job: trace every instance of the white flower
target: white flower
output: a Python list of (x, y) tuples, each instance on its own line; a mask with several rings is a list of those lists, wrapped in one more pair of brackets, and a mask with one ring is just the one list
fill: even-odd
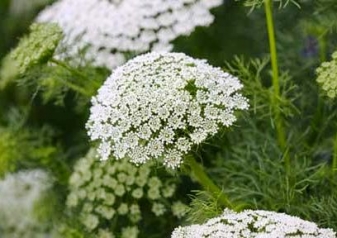
[(336, 238), (336, 233), (332, 230), (319, 228), (315, 223), (303, 220), (299, 218), (281, 213), (259, 210), (255, 211), (251, 210), (246, 210), (239, 213), (226, 209), (223, 214), (218, 217), (210, 219), (205, 223), (201, 225), (193, 225), (185, 227), (179, 227), (174, 230), (171, 237), (174, 238), (240, 238), (280, 238), (291, 237), (322, 238)]
[(35, 213), (36, 205), (41, 203), (47, 191), (51, 186), (52, 184), (48, 174), (41, 170), (33, 170), (31, 171), (24, 171), (13, 174), (8, 174), (4, 179), (0, 181), (0, 229), (2, 236), (0, 237), (31, 237), (46, 236), (45, 232), (46, 224), (43, 224), (37, 217)]
[[(119, 234), (124, 232), (126, 234), (132, 233), (132, 236), (139, 234), (133, 229), (125, 228), (129, 226), (137, 227), (142, 219), (143, 211), (148, 216), (147, 208), (152, 208), (152, 216), (162, 216), (165, 211), (169, 211), (164, 214), (173, 219), (174, 214), (170, 210), (171, 205), (175, 202), (174, 198), (178, 181), (172, 178), (167, 181), (162, 181), (160, 175), (167, 177), (170, 175), (164, 170), (157, 169), (154, 174), (151, 163), (139, 166), (137, 166), (124, 159), (118, 160), (100, 161), (96, 160), (97, 154), (94, 149), (91, 149), (84, 158), (82, 158), (75, 164), (74, 171), (69, 180), (69, 187), (70, 191), (67, 198), (67, 205), (70, 210), (75, 212), (74, 215), (80, 216), (80, 220), (87, 230), (94, 232), (98, 232), (101, 230), (113, 230), (114, 234)], [(80, 179), (87, 173), (92, 174), (91, 180), (86, 180)], [(105, 233), (102, 237), (110, 235)], [(147, 222), (143, 219), (142, 224)]]
[(163, 215), (166, 211), (165, 205), (160, 203), (154, 203), (151, 210), (156, 216), (159, 216)]
[[(115, 70), (100, 89), (97, 96), (93, 97), (90, 117), (87, 125), (88, 133), (92, 140), (99, 140), (99, 156), (105, 160), (112, 155), (117, 158), (127, 157), (133, 163), (142, 164), (152, 159), (158, 160), (169, 168), (176, 168), (180, 166), (184, 156), (196, 145), (201, 143), (211, 136), (218, 132), (219, 128), (223, 126), (227, 127), (232, 125), (236, 119), (234, 111), (248, 109), (247, 99), (237, 92), (242, 86), (238, 79), (218, 68), (212, 67), (203, 60), (197, 60), (180, 53), (149, 53), (137, 57)], [(119, 137), (105, 131), (106, 126), (114, 131), (118, 131)], [(129, 122), (125, 128), (125, 121)]]
[(172, 206), (172, 211), (173, 215), (179, 218), (181, 218), (185, 216), (188, 211), (189, 207), (180, 201), (175, 202)]
[(85, 216), (82, 221), (89, 230), (92, 230), (96, 228), (99, 222), (98, 217), (96, 215), (90, 214), (86, 216)]
[(138, 188), (134, 190), (133, 189), (132, 195), (134, 198), (139, 199), (143, 196), (143, 192), (142, 188)]
[(128, 212), (128, 205), (126, 203), (122, 203), (117, 210), (120, 215), (126, 215)]
[(114, 238), (115, 236), (107, 230), (100, 229), (98, 233), (98, 238)]
[(37, 19), (38, 22), (49, 22), (58, 23), (64, 31), (65, 37), (61, 48), (67, 48), (66, 54), (59, 56), (64, 57), (78, 58), (79, 52), (86, 48), (85, 56), (86, 60), (92, 61), (94, 65), (106, 67), (111, 69), (124, 63), (126, 59), (126, 55), (131, 53), (136, 54), (152, 51), (171, 51), (173, 47), (171, 41), (182, 35), (189, 35), (198, 26), (209, 26), (213, 21), (213, 17), (210, 12), (211, 8), (216, 7), (222, 4), (223, 0), (176, 0), (172, 1), (162, 0), (112, 0), (108, 1), (96, 0), (59, 0), (54, 4), (41, 12)]
[(137, 238), (139, 233), (139, 229), (137, 227), (133, 226), (134, 227), (127, 227), (122, 229), (122, 233), (121, 238)]

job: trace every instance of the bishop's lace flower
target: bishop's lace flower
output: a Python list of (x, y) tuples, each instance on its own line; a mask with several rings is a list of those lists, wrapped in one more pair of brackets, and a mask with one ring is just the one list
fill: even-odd
[(307, 238), (336, 238), (336, 234), (333, 230), (320, 228), (314, 223), (300, 219), (300, 218), (280, 213), (259, 210), (255, 211), (251, 210), (247, 210), (239, 213), (226, 209), (222, 215), (218, 217), (210, 219), (205, 223), (201, 225), (193, 225), (185, 227), (178, 227), (173, 232), (171, 238), (284, 238), (288, 237)]
[(321, 86), (324, 91), (326, 91), (327, 95), (331, 98), (335, 98), (337, 95), (337, 52), (334, 52), (332, 56), (332, 61), (322, 63), (320, 67), (316, 70), (318, 77), (317, 76), (317, 81)]
[(37, 205), (41, 206), (41, 199), (43, 199), (46, 192), (51, 187), (51, 182), (49, 176), (44, 171), (38, 170), (31, 171), (25, 171), (14, 174), (8, 174), (4, 179), (0, 181), (0, 237), (22, 238), (41, 237), (46, 237), (44, 229), (46, 228), (36, 215)]
[(99, 140), (99, 153), (102, 159), (107, 159), (111, 154), (118, 159), (126, 157), (132, 162), (141, 164), (153, 159), (157, 159), (163, 162), (168, 168), (175, 168), (180, 166), (183, 156), (189, 152), (192, 146), (199, 144), (211, 136), (217, 133), (220, 126), (231, 126), (236, 119), (234, 112), (239, 109), (248, 109), (247, 99), (237, 92), (242, 86), (238, 79), (218, 68), (212, 67), (203, 60), (197, 60), (180, 53), (149, 53), (137, 57), (115, 70), (100, 89), (97, 96), (92, 99), (91, 115), (87, 124), (88, 133), (92, 140)]
[[(174, 198), (177, 184), (177, 180), (171, 177), (164, 171), (156, 170), (155, 173), (150, 164), (143, 165), (138, 167), (126, 160), (100, 161), (96, 159), (97, 154), (92, 148), (86, 156), (78, 161), (70, 178), (70, 192), (67, 199), (67, 206), (80, 215), (80, 220), (88, 231), (102, 233), (101, 237), (114, 237), (114, 234), (120, 234), (124, 238), (134, 238), (138, 237), (139, 229), (146, 224), (157, 224), (156, 221), (162, 217), (168, 218), (172, 221), (176, 218), (182, 218), (186, 212), (187, 206)], [(160, 179), (166, 176), (165, 181)]]
[[(95, 65), (111, 68), (118, 66), (125, 62), (126, 58), (126, 54), (137, 54), (152, 51), (169, 51), (173, 48), (171, 42), (180, 35), (188, 35), (198, 26), (207, 26), (213, 22), (213, 17), (210, 13), (211, 8), (221, 5), (223, 0), (114, 0), (61, 0), (44, 10), (39, 16), (37, 21), (42, 22), (51, 22), (58, 23), (62, 28), (66, 36), (63, 45), (67, 50), (68, 57), (77, 58), (79, 52), (86, 48), (86, 53), (84, 57)], [(66, 55), (61, 55), (61, 57), (66, 57)]]

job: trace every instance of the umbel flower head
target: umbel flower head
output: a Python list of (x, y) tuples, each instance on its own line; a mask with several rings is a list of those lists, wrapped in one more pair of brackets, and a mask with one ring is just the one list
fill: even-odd
[(280, 213), (259, 210), (255, 211), (251, 210), (247, 210), (239, 213), (226, 209), (223, 214), (218, 217), (210, 219), (205, 223), (201, 225), (193, 225), (185, 227), (178, 227), (173, 232), (171, 238), (253, 238), (283, 238), (288, 237), (323, 238), (335, 238), (337, 234), (330, 229), (321, 229), (314, 223), (300, 219), (300, 218)]
[(58, 23), (62, 28), (65, 34), (63, 45), (67, 51), (65, 55), (61, 53), (60, 57), (78, 58), (78, 53), (86, 49), (86, 53), (83, 55), (86, 60), (91, 61), (94, 65), (111, 69), (124, 63), (126, 59), (126, 55), (144, 53), (150, 51), (169, 51), (173, 48), (171, 42), (178, 37), (184, 35), (189, 35), (198, 26), (209, 26), (213, 21), (213, 17), (210, 12), (211, 8), (221, 5), (224, 0), (176, 0), (172, 1), (164, 0), (60, 0), (40, 13), (37, 19), (38, 22), (51, 22)]
[(321, 86), (321, 88), (325, 91), (330, 98), (335, 98), (337, 95), (337, 52), (332, 53), (332, 61), (322, 63), (320, 67), (316, 70), (317, 76), (317, 81)]
[(13, 174), (8, 174), (4, 179), (0, 181), (0, 196), (1, 194), (0, 203), (0, 233), (1, 237), (25, 238), (38, 237), (46, 237), (45, 230), (47, 224), (43, 224), (36, 214), (36, 209), (42, 205), (41, 201), (45, 196), (47, 191), (51, 186), (51, 180), (48, 175), (48, 174), (41, 170), (33, 170), (31, 171), (24, 171)]
[(15, 62), (20, 74), (26, 73), (26, 70), (33, 66), (43, 63), (49, 59), (53, 54), (63, 36), (62, 31), (56, 24), (40, 24), (34, 23), (30, 28), (30, 35), (26, 36), (21, 39), (18, 45), (8, 56)]
[(184, 156), (191, 150), (192, 146), (200, 144), (210, 136), (216, 134), (221, 126), (230, 127), (236, 119), (234, 111), (248, 109), (247, 99), (237, 92), (242, 86), (238, 79), (218, 68), (212, 67), (203, 60), (197, 60), (180, 53), (150, 53), (137, 57), (115, 70), (99, 90), (97, 96), (93, 97), (90, 117), (87, 125), (88, 133), (92, 140), (99, 140), (99, 146), (98, 151), (102, 159), (107, 160), (111, 154), (118, 159), (127, 158), (133, 163), (142, 164), (152, 159), (159, 161), (169, 168), (176, 168), (180, 166)]
[[(168, 218), (172, 221), (176, 218), (182, 218), (187, 211), (187, 206), (180, 201), (174, 200), (178, 180), (172, 177), (165, 171), (158, 170), (154, 172), (149, 163), (141, 166), (136, 166), (124, 159), (120, 160), (99, 161), (96, 159), (97, 155), (94, 149), (91, 149), (85, 157), (79, 160), (75, 167), (69, 183), (70, 191), (67, 200), (67, 206), (80, 215), (80, 220), (88, 231), (103, 233), (102, 237), (113, 237), (113, 235), (120, 234), (124, 238), (129, 238), (138, 237), (139, 230), (138, 225), (145, 227), (150, 224), (160, 226), (160, 220), (164, 221)], [(151, 230), (156, 230), (157, 228), (152, 227)], [(165, 177), (165, 181), (160, 178)]]

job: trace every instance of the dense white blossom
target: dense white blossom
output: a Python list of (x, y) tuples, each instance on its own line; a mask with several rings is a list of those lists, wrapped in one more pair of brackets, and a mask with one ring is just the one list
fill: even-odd
[[(210, 12), (211, 8), (221, 5), (224, 0), (121, 0), (60, 0), (43, 11), (36, 20), (40, 22), (51, 22), (58, 23), (64, 31), (65, 37), (61, 48), (66, 48), (68, 56), (74, 58), (78, 58), (78, 53), (86, 48), (86, 53), (84, 57), (95, 65), (113, 68), (122, 64), (126, 59), (126, 55), (143, 53), (150, 51), (169, 51), (173, 48), (171, 42), (179, 36), (184, 35), (188, 35), (198, 26), (207, 26), (213, 22), (213, 17)], [(66, 57), (66, 55), (61, 55), (61, 57)]]
[[(78, 161), (70, 178), (69, 184), (70, 192), (67, 199), (67, 206), (79, 214), (80, 219), (84, 226), (90, 231), (98, 231), (101, 237), (115, 237), (112, 233), (117, 234), (121, 234), (121, 237), (129, 238), (138, 236), (138, 224), (146, 224), (150, 212), (152, 223), (160, 217), (181, 218), (186, 214), (187, 206), (180, 201), (175, 199), (176, 186), (178, 181), (172, 177), (165, 171), (158, 171), (154, 172), (150, 164), (143, 165), (138, 167), (126, 160), (110, 161), (98, 161), (96, 158), (97, 155), (94, 149), (91, 149), (86, 156)], [(165, 181), (162, 181), (158, 176), (165, 176)], [(175, 210), (171, 212), (170, 209), (173, 203)]]
[(157, 159), (169, 168), (175, 168), (180, 166), (184, 155), (188, 153), (194, 145), (198, 145), (209, 137), (217, 133), (221, 126), (230, 127), (236, 120), (234, 111), (248, 108), (247, 99), (237, 92), (243, 87), (236, 77), (224, 72), (219, 68), (212, 67), (203, 60), (197, 60), (180, 53), (149, 53), (135, 58), (124, 65), (116, 69), (99, 90), (97, 96), (93, 97), (90, 117), (87, 125), (88, 133), (91, 139), (100, 141), (98, 151), (102, 159), (106, 160), (112, 155), (118, 159), (126, 157), (133, 163), (142, 164), (152, 159)]
[(0, 181), (0, 237), (22, 238), (41, 237), (47, 237), (44, 230), (46, 227), (41, 222), (36, 215), (37, 204), (41, 205), (41, 199), (43, 199), (46, 192), (51, 187), (51, 181), (48, 175), (43, 170), (34, 170), (30, 171), (24, 171), (13, 174), (8, 174), (4, 179)]
[(315, 223), (303, 220), (299, 218), (281, 213), (259, 210), (255, 211), (251, 210), (246, 210), (239, 213), (226, 209), (223, 214), (218, 217), (210, 219), (205, 223), (201, 225), (193, 225), (185, 227), (178, 227), (173, 232), (171, 238), (284, 238), (288, 237), (305, 238), (336, 238), (336, 233), (332, 230), (319, 228)]

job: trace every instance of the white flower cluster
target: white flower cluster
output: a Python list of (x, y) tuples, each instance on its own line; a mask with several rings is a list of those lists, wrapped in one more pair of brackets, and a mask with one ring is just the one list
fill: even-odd
[(43, 170), (34, 170), (30, 171), (24, 171), (13, 174), (6, 175), (4, 179), (0, 181), (0, 237), (22, 238), (41, 237), (47, 237), (44, 233), (45, 226), (40, 222), (35, 213), (36, 205), (40, 203), (47, 190), (51, 187), (51, 181), (48, 175)]
[(179, 36), (188, 35), (198, 26), (209, 26), (213, 21), (213, 17), (210, 13), (211, 8), (221, 5), (224, 0), (114, 0), (60, 0), (47, 8), (38, 16), (37, 21), (58, 23), (64, 31), (65, 37), (63, 44), (63, 48), (67, 48), (67, 53), (69, 57), (78, 58), (78, 52), (86, 49), (84, 56), (86, 60), (91, 61), (94, 65), (105, 67), (112, 69), (124, 63), (126, 59), (126, 55), (144, 53), (150, 51), (169, 51), (173, 48), (171, 42)]
[(171, 238), (284, 238), (288, 237), (305, 238), (336, 238), (336, 233), (329, 229), (321, 229), (314, 223), (300, 219), (300, 218), (280, 213), (259, 210), (255, 211), (251, 210), (247, 210), (239, 213), (234, 212), (228, 209), (226, 209), (222, 215), (218, 217), (209, 220), (205, 223), (201, 225), (193, 225), (185, 227), (178, 227), (173, 232)]
[(100, 89), (97, 96), (93, 97), (90, 117), (87, 125), (88, 133), (92, 140), (99, 140), (100, 144), (98, 151), (102, 159), (106, 160), (111, 154), (118, 159), (127, 157), (132, 163), (141, 164), (153, 159), (157, 159), (163, 162), (166, 167), (173, 168), (179, 167), (185, 154), (189, 152), (192, 146), (199, 144), (211, 136), (217, 133), (220, 126), (231, 126), (236, 119), (234, 115), (235, 110), (248, 108), (247, 99), (237, 92), (242, 86), (238, 79), (218, 68), (212, 67), (203, 60), (197, 60), (180, 53), (149, 53), (137, 57), (115, 70)]
[[(123, 238), (128, 238), (137, 237), (139, 232), (137, 226), (139, 222), (146, 223), (146, 219), (143, 219), (143, 213), (145, 209), (147, 219), (149, 212), (154, 219), (160, 216), (168, 216), (181, 218), (186, 214), (187, 206), (179, 201), (171, 202), (175, 194), (177, 181), (172, 178), (166, 178), (165, 183), (155, 175), (151, 174), (151, 166), (147, 164), (138, 167), (126, 160), (110, 161), (97, 161), (97, 155), (94, 149), (91, 149), (85, 157), (79, 160), (75, 167), (69, 182), (70, 186), (70, 192), (67, 199), (67, 206), (79, 212), (83, 225), (90, 231), (97, 230), (101, 233), (100, 237), (114, 237), (110, 231), (117, 233), (121, 233)], [(156, 174), (161, 173), (157, 169)], [(164, 175), (169, 176), (165, 171)], [(151, 211), (147, 211), (148, 207)]]

